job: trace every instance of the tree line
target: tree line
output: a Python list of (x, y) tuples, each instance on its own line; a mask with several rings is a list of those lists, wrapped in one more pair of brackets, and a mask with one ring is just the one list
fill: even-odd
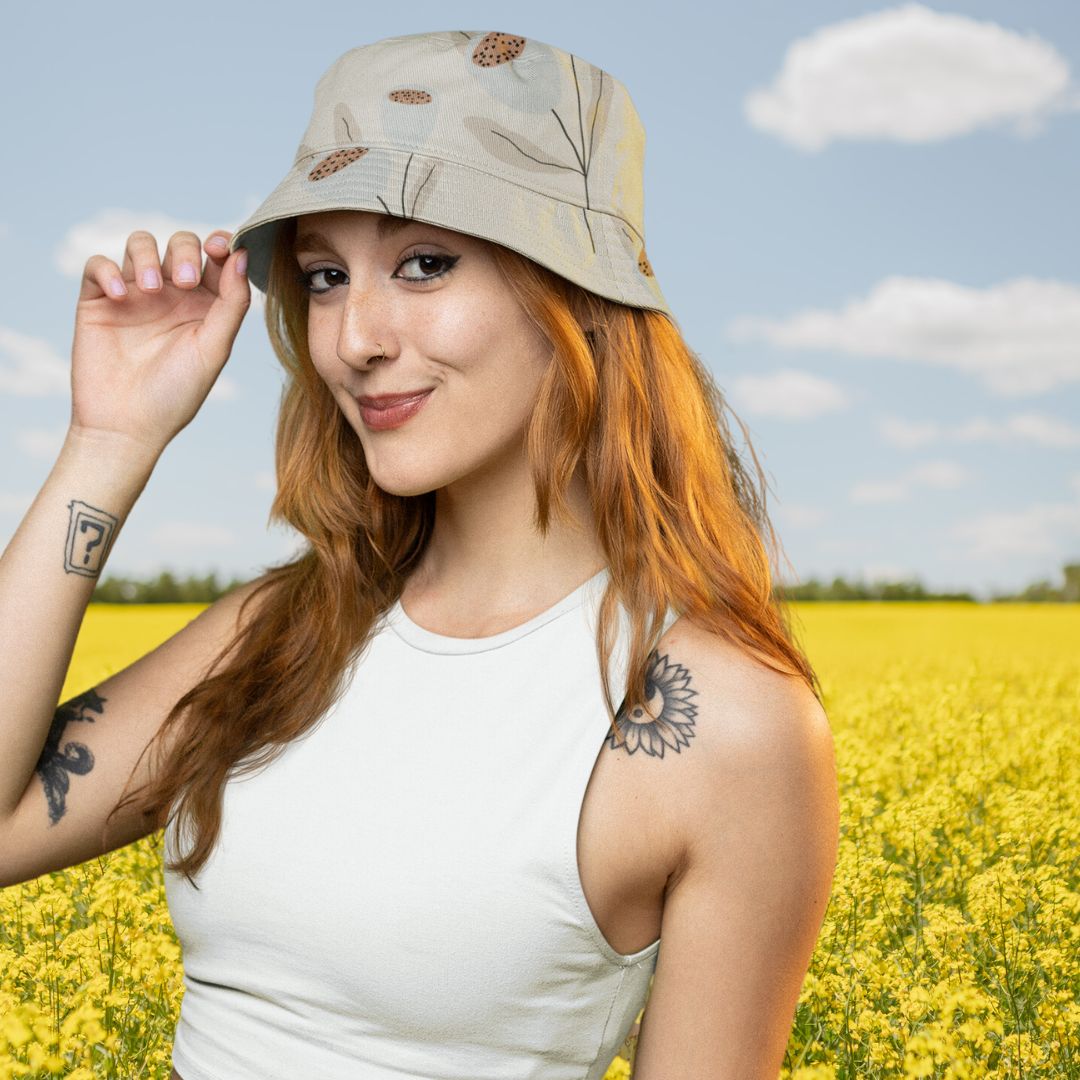
[[(936, 592), (925, 587), (918, 579), (866, 582), (860, 579), (850, 581), (840, 575), (827, 582), (812, 577), (805, 581), (775, 587), (773, 592), (793, 601), (904, 601), (1023, 602), (1080, 603), (1080, 562), (1067, 564), (1063, 568), (1063, 580), (1059, 585), (1045, 579), (1033, 582), (1017, 593), (996, 592), (986, 601), (981, 601), (970, 592)], [(128, 577), (109, 575), (98, 584), (91, 597), (90, 603), (124, 603), (137, 604), (160, 603), (212, 603), (246, 581), (235, 577), (226, 582), (219, 582), (216, 572), (202, 577), (196, 576), (179, 577), (168, 571), (162, 571), (155, 577), (143, 580)]]

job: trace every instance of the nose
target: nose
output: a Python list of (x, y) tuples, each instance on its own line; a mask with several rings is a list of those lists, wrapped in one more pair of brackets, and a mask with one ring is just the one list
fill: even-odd
[(380, 299), (376, 287), (361, 291), (351, 284), (346, 286), (349, 291), (344, 305), (337, 346), (338, 357), (345, 364), (362, 370), (367, 368), (372, 361), (386, 359), (396, 348), (396, 338), (391, 325), (389, 306)]

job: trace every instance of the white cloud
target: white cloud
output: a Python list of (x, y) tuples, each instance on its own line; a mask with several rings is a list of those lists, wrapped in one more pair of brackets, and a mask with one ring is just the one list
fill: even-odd
[(1034, 413), (1021, 413), (996, 423), (982, 419), (971, 420), (957, 429), (954, 437), (957, 442), (992, 441), (1003, 443), (1028, 442), (1055, 448), (1072, 448), (1080, 446), (1080, 426), (1074, 425), (1051, 415)]
[(864, 482), (854, 485), (849, 494), (850, 501), (857, 504), (874, 504), (906, 501), (909, 496), (908, 486), (901, 481), (885, 481), (883, 482)]
[(65, 358), (45, 339), (21, 333), (0, 325), (0, 394), (18, 397), (38, 397), (56, 395), (70, 395), (70, 359)]
[(911, 498), (916, 488), (930, 488), (940, 490), (953, 490), (963, 487), (970, 478), (970, 471), (958, 462), (942, 459), (918, 463), (894, 479), (863, 482), (853, 485), (849, 493), (850, 502), (858, 504), (871, 504), (904, 502)]
[(961, 488), (969, 476), (969, 471), (963, 466), (955, 462), (944, 460), (926, 462), (911, 469), (906, 477), (909, 484), (944, 490)]
[(207, 396), (206, 402), (219, 402), (238, 399), (241, 395), (239, 384), (223, 372), (218, 375)]
[(827, 350), (865, 357), (885, 357), (951, 368), (976, 377), (992, 393), (1005, 397), (1034, 396), (1080, 379), (1080, 285), (1023, 277), (985, 288), (971, 288), (940, 279), (889, 276), (873, 287), (866, 298), (850, 300), (841, 310), (809, 309), (779, 320), (743, 316), (730, 322), (726, 331), (733, 342), (760, 339), (785, 348)]
[(29, 457), (52, 461), (57, 459), (63, 446), (68, 428), (66, 424), (50, 428), (21, 428), (14, 431), (13, 436), (16, 446)]
[(222, 526), (195, 521), (174, 520), (161, 523), (152, 530), (151, 537), (155, 548), (180, 550), (186, 552), (191, 549), (208, 548), (233, 545), (237, 543), (237, 536), (233, 530)]
[(1075, 551), (1080, 538), (1080, 500), (1074, 503), (1037, 503), (1020, 511), (989, 513), (954, 524), (948, 532), (957, 543), (967, 544), (966, 555), (972, 558), (994, 558), (1007, 555), (1026, 555), (1049, 556), (1063, 560)]
[[(104, 254), (122, 268), (126, 245), (131, 232), (138, 230), (148, 230), (157, 240), (159, 260), (164, 258), (169, 240), (175, 232), (185, 230), (194, 232), (202, 240), (218, 228), (233, 232), (257, 206), (256, 204), (235, 223), (211, 223), (179, 219), (156, 210), (131, 210), (120, 208), (103, 209), (90, 219), (71, 225), (54, 252), (54, 263), (59, 272), (69, 277), (81, 279), (87, 259), (94, 254)], [(252, 287), (252, 303), (249, 312), (264, 308), (264, 294)]]
[(878, 429), (885, 443), (902, 448), (913, 448), (930, 444), (942, 438), (940, 425), (933, 422), (911, 422), (901, 418), (885, 417), (879, 421)]
[(907, 143), (936, 142), (982, 129), (1011, 125), (1014, 132), (1024, 137), (1040, 133), (1051, 112), (1080, 110), (1080, 96), (1071, 81), (1068, 63), (1053, 46), (1029, 31), (1022, 34), (987, 20), (933, 10), (917, 2), (829, 24), (789, 45), (781, 67), (770, 86), (753, 90), (744, 100), (744, 112), (750, 125), (805, 150), (818, 151), (834, 140), (889, 140)]
[(783, 523), (786, 528), (810, 528), (815, 527), (823, 523), (828, 515), (821, 506), (810, 504), (781, 504), (770, 511), (770, 515), (777, 521)]
[(794, 369), (783, 369), (769, 375), (750, 375), (736, 376), (730, 380), (731, 397), (745, 413), (795, 419), (804, 419), (845, 409), (851, 403), (847, 394), (837, 383)]
[(893, 417), (884, 417), (879, 422), (878, 429), (885, 443), (904, 448), (911, 448), (941, 441), (959, 443), (992, 442), (1006, 445), (1028, 443), (1058, 449), (1070, 449), (1080, 446), (1080, 427), (1052, 415), (1033, 412), (1027, 412), (996, 420), (978, 417), (948, 426), (932, 422), (916, 423)]

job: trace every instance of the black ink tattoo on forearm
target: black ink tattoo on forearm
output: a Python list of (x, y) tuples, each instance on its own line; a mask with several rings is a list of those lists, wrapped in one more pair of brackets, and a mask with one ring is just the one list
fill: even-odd
[(695, 734), (694, 728), (697, 709), (690, 699), (697, 696), (697, 691), (690, 688), (690, 676), (687, 669), (654, 651), (650, 657), (645, 682), (646, 704), (656, 719), (651, 719), (643, 707), (636, 707), (628, 712), (624, 703), (616, 717), (615, 724), (620, 736), (617, 742), (615, 732), (609, 732), (606, 740), (610, 748), (633, 754), (640, 748), (644, 754), (663, 758), (666, 745), (679, 754)]
[(35, 767), (35, 771), (43, 781), (51, 826), (57, 824), (66, 811), (66, 795), (70, 784), (69, 774), (84, 775), (93, 769), (95, 758), (88, 747), (76, 741), (68, 741), (61, 751), (60, 743), (69, 722), (95, 722), (89, 711), (103, 714), (104, 699), (93, 688), (60, 705), (55, 712), (44, 748)]
[(106, 559), (119, 526), (119, 518), (79, 500), (72, 500), (69, 504), (69, 528), (65, 547), (64, 562), (64, 571), (97, 578)]

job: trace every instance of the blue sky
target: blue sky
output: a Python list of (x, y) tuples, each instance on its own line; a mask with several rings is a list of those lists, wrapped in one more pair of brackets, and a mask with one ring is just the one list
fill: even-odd
[[(650, 261), (689, 343), (707, 363), (747, 428), (769, 482), (768, 507), (788, 561), (781, 576), (918, 577), (929, 586), (988, 593), (1058, 576), (1065, 560), (1080, 560), (1080, 118), (1080, 6), (1047, 0), (880, 4), (850, 0), (656, 5), (553, 0), (538, 7), (487, 3), (328, 6), (191, 0), (182, 4), (22, 4), (6, 14), (0, 68), (7, 196), (0, 207), (3, 289), (0, 298), (0, 539), (6, 545), (53, 465), (70, 417), (70, 351), (79, 281), (87, 257), (101, 251), (120, 262), (128, 233), (146, 227), (164, 244), (176, 229), (236, 228), (285, 174), (308, 121), (315, 81), (348, 48), (391, 35), (456, 28), (504, 31), (558, 45), (605, 69), (627, 86), (646, 130), (645, 229)], [(296, 549), (298, 536), (266, 521), (273, 493), (273, 438), (281, 375), (268, 343), (258, 293), (225, 368), (195, 420), (173, 440), (118, 537), (104, 573), (253, 575)]]

